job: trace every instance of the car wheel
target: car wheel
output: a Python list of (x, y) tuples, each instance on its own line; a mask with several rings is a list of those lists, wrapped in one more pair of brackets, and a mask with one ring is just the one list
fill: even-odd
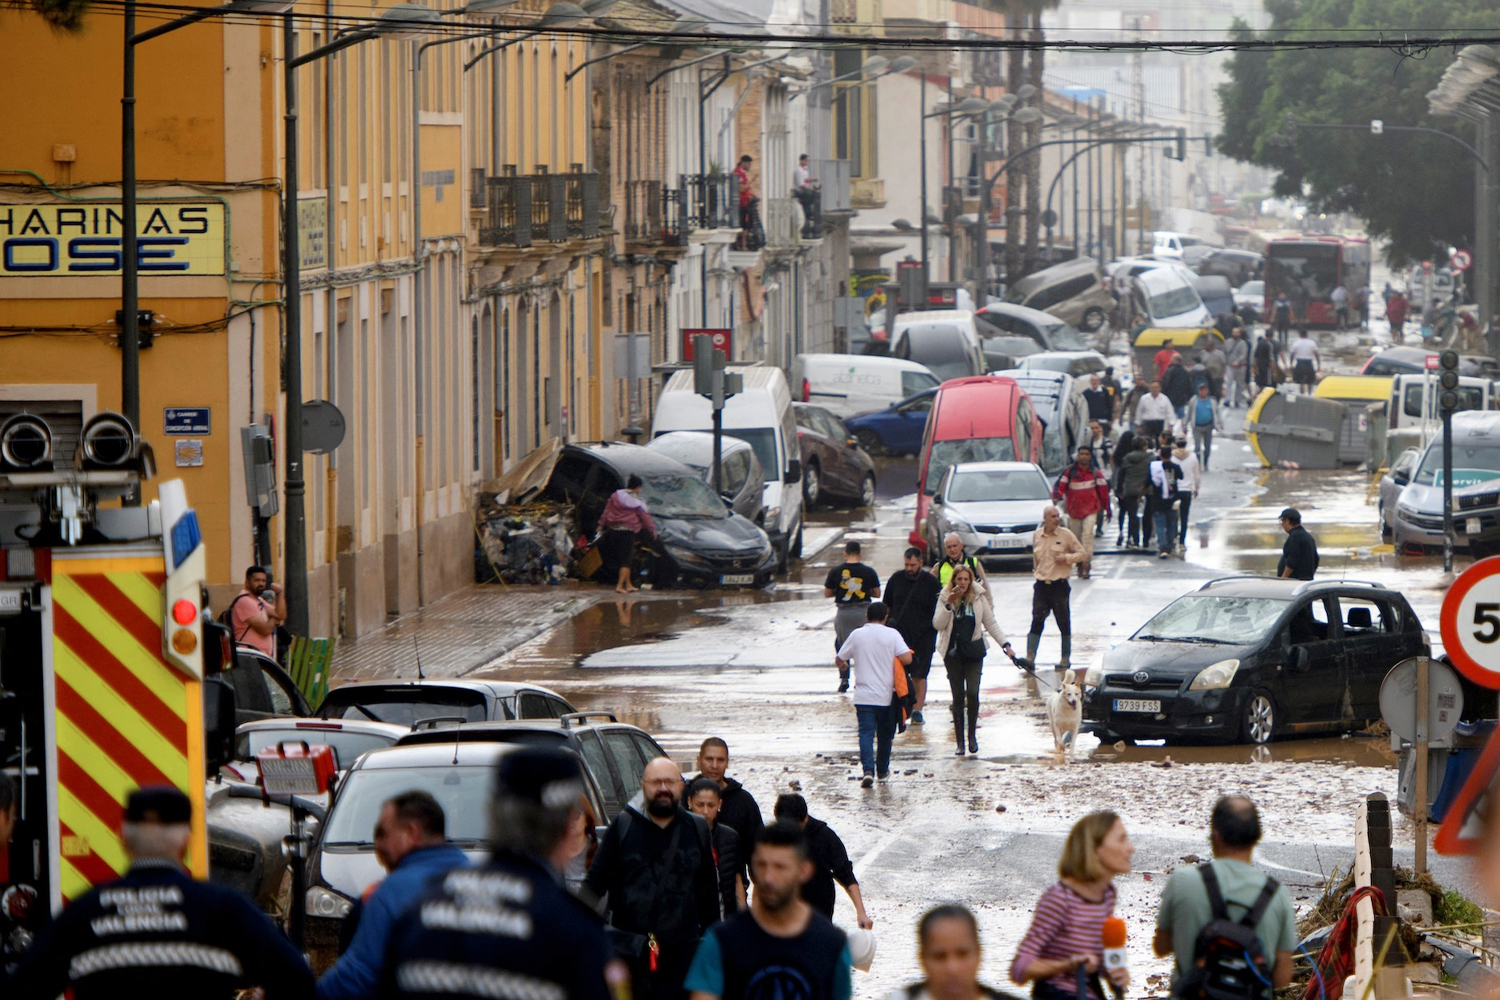
[(1247, 699), (1242, 714), (1242, 736), (1245, 741), (1257, 745), (1270, 742), (1274, 735), (1276, 722), (1276, 711), (1274, 703), (1269, 694), (1261, 690), (1253, 690)]
[(1082, 328), (1086, 331), (1092, 333), (1097, 332), (1104, 327), (1107, 316), (1103, 309), (1096, 307), (1090, 307), (1084, 314), (1082, 318)]
[(872, 473), (866, 475), (862, 483), (859, 499), (859, 506), (864, 507), (869, 507), (874, 505), (876, 501), (876, 480), (874, 474)]
[(804, 468), (802, 477), (804, 501), (808, 508), (815, 506), (821, 494), (821, 486), (820, 471), (817, 463), (809, 462)]
[(881, 440), (877, 434), (871, 430), (865, 429), (860, 429), (855, 432), (855, 436), (861, 447), (871, 455), (884, 454), (885, 450)]

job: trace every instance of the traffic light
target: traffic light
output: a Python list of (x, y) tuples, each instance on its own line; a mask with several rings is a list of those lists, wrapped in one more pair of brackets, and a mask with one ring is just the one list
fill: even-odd
[(1450, 414), (1458, 409), (1459, 401), (1457, 390), (1459, 383), (1459, 354), (1452, 350), (1444, 350), (1439, 356), (1439, 367), (1438, 382), (1440, 391), (1438, 403), (1441, 412)]
[(1175, 145), (1167, 150), (1165, 157), (1179, 161), (1185, 161), (1186, 155), (1186, 151), (1187, 129), (1179, 126), (1176, 130)]

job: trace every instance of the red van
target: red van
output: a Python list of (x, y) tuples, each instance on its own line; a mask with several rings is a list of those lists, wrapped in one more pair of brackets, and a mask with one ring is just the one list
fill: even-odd
[(949, 467), (960, 463), (986, 461), (1012, 461), (1039, 462), (1044, 429), (1028, 396), (1013, 378), (1001, 376), (970, 376), (944, 382), (936, 392), (926, 425), (918, 463), (918, 497), (914, 527), (909, 537), (910, 545), (928, 549), (921, 533), (933, 493)]

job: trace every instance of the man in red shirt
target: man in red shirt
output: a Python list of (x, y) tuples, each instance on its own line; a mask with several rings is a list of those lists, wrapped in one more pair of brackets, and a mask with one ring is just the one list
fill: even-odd
[(1161, 379), (1171, 362), (1173, 356), (1177, 353), (1172, 340), (1168, 338), (1163, 341), (1162, 348), (1155, 354), (1153, 359), (1156, 367), (1156, 373), (1157, 379)]
[(1077, 449), (1075, 464), (1069, 467), (1059, 478), (1053, 492), (1053, 500), (1061, 505), (1068, 518), (1068, 527), (1083, 545), (1085, 560), (1079, 564), (1079, 578), (1088, 580), (1093, 551), (1095, 528), (1102, 513), (1105, 523), (1110, 519), (1109, 487), (1107, 478), (1094, 466), (1092, 449), (1087, 445)]
[(739, 203), (742, 213), (749, 208), (753, 198), (749, 176), (749, 172), (753, 159), (749, 154), (741, 156), (736, 167), (733, 172), (738, 179), (739, 193)]

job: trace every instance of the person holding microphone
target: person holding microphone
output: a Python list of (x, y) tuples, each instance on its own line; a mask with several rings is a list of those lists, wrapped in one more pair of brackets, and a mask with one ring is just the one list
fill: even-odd
[(1032, 922), (1019, 947), (1010, 969), (1011, 980), (1018, 985), (1032, 984), (1033, 1000), (1106, 1000), (1098, 975), (1103, 971), (1118, 998), (1129, 983), (1129, 973), (1116, 949), (1111, 949), (1111, 967), (1106, 969), (1104, 941), (1105, 924), (1114, 914), (1116, 895), (1113, 878), (1130, 871), (1134, 850), (1119, 816), (1110, 810), (1087, 814), (1075, 823), (1067, 838), (1059, 864), (1059, 880), (1042, 894), (1035, 908)]

